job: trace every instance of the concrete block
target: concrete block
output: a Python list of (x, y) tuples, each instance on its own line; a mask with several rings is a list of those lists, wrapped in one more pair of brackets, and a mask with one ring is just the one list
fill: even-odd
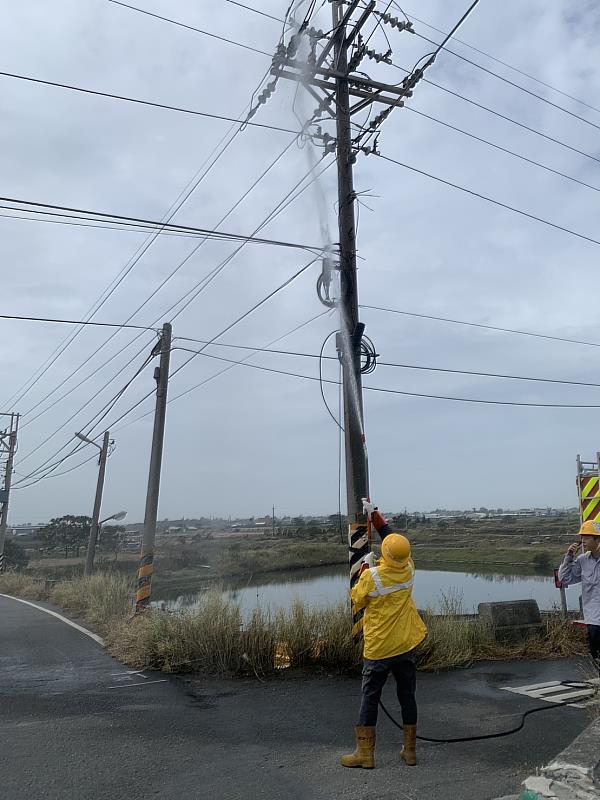
[(534, 634), (541, 632), (542, 628), (542, 622), (539, 608), (535, 600), (522, 600), (520, 601), (512, 601), (485, 603), (480, 603), (478, 607), (479, 617), (484, 624), (493, 630), (496, 640), (503, 642), (518, 642)]

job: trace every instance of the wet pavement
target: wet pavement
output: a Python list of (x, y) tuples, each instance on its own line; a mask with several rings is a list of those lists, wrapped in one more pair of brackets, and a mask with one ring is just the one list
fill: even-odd
[[(528, 717), (523, 731), (510, 736), (460, 744), (419, 744), (419, 766), (408, 769), (397, 758), (402, 734), (382, 714), (378, 726), (377, 765), (374, 771), (349, 770), (338, 767), (339, 756), (350, 749), (360, 687), (359, 678), (283, 674), (270, 681), (178, 678), (150, 672), (136, 673), (108, 656), (96, 642), (54, 618), (14, 600), (0, 597), (0, 709), (2, 797), (12, 800), (82, 800), (155, 798), (246, 800), (265, 798), (272, 800), (441, 800), (477, 797), (484, 800), (515, 792), (523, 778), (564, 748), (589, 722), (589, 708), (553, 707), (534, 692), (555, 692), (552, 681), (579, 681), (588, 677), (586, 660), (478, 664), (470, 669), (435, 675), (419, 674), (419, 734), (436, 739), (502, 732), (519, 724), (523, 710), (546, 705), (549, 710)], [(398, 713), (393, 686), (387, 685), (383, 701), (393, 715)]]

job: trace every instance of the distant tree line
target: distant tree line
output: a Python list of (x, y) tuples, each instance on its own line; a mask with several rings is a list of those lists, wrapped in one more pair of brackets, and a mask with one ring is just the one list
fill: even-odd
[[(90, 517), (84, 516), (66, 515), (62, 517), (51, 519), (49, 523), (41, 529), (39, 535), (47, 551), (58, 550), (63, 551), (66, 559), (70, 556), (79, 557), (81, 549), (87, 547), (92, 521)], [(108, 525), (101, 528), (99, 542), (99, 549), (114, 553), (116, 559), (122, 545), (123, 534), (125, 529), (121, 526)]]

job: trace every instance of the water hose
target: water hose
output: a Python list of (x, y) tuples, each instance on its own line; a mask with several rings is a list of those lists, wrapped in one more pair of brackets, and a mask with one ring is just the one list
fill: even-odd
[[(494, 733), (482, 734), (462, 737), (444, 738), (425, 737), (417, 735), (417, 739), (423, 742), (444, 744), (469, 742), (486, 740), (504, 737), (518, 733), (524, 728), (526, 717), (540, 712), (570, 705), (571, 701), (568, 700), (556, 703), (548, 703), (543, 706), (536, 707), (523, 712), (521, 716), (521, 721), (519, 725), (508, 730)], [(595, 687), (591, 681), (574, 682), (570, 681), (561, 681), (559, 685), (575, 688)], [(403, 731), (403, 726), (393, 717), (380, 700), (379, 704), (381, 708), (390, 721), (399, 729)]]

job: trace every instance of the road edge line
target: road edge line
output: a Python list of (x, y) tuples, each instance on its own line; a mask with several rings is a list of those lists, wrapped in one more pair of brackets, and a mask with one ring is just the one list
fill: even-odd
[(102, 647), (105, 648), (105, 642), (103, 638), (76, 623), (55, 611), (51, 610), (32, 602), (6, 594), (0, 593), (0, 597), (2, 597), (22, 603), (52, 616), (56, 618), (92, 639)]

